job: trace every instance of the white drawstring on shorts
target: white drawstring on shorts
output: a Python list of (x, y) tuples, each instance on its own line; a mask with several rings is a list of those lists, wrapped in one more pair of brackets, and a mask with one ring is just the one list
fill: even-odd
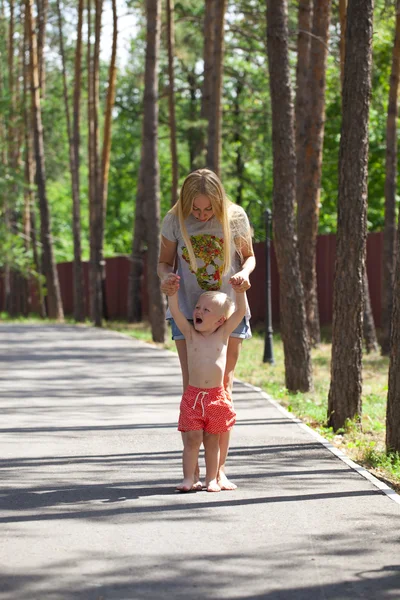
[(194, 410), (199, 399), (200, 395), (202, 395), (200, 401), (202, 408), (202, 414), (203, 418), (205, 415), (204, 402), (203, 404), (204, 398), (207, 394), (208, 396), (208, 392), (204, 391), (199, 391), (196, 396), (196, 398), (194, 404), (192, 408)]

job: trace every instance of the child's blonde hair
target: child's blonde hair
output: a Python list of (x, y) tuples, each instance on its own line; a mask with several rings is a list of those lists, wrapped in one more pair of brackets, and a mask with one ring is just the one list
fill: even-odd
[(202, 293), (200, 297), (206, 297), (211, 298), (213, 303), (217, 305), (221, 309), (221, 313), (227, 318), (234, 312), (235, 304), (225, 293), (217, 291), (209, 291)]
[(213, 171), (206, 169), (198, 169), (187, 176), (182, 185), (178, 201), (169, 211), (178, 217), (181, 233), (187, 249), (191, 268), (193, 272), (197, 272), (197, 263), (192, 244), (185, 225), (185, 220), (191, 215), (194, 200), (200, 195), (206, 195), (209, 199), (215, 216), (222, 226), (224, 243), (224, 260), (222, 268), (224, 274), (231, 269), (231, 254), (230, 249), (232, 240), (234, 240), (237, 251), (242, 262), (243, 258), (241, 248), (243, 243), (251, 248), (251, 232), (249, 227), (244, 225), (244, 210), (229, 200), (222, 184), (218, 177)]

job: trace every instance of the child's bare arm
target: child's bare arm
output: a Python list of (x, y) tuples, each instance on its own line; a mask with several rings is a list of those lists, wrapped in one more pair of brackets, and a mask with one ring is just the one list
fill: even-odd
[(179, 307), (178, 300), (178, 294), (176, 293), (168, 297), (168, 304), (173, 318), (176, 324), (184, 336), (187, 337), (191, 332), (193, 328), (181, 311)]
[(223, 326), (224, 333), (228, 336), (233, 332), (243, 319), (245, 315), (246, 311), (246, 292), (235, 292), (235, 302), (236, 306), (235, 310), (229, 318), (225, 322)]

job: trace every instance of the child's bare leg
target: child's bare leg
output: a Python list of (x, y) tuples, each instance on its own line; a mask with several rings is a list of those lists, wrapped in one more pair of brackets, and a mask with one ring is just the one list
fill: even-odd
[(219, 460), (219, 434), (210, 434), (205, 432), (203, 442), (205, 450), (206, 476), (206, 483), (207, 491), (212, 492), (219, 492), (221, 489), (217, 482), (217, 475)]
[[(200, 480), (200, 474), (198, 458), (197, 460), (194, 471), (193, 478), (194, 483), (193, 484), (193, 488), (199, 490), (203, 489), (202, 488), (202, 484)], [(188, 432), (181, 432), (181, 435), (184, 447), (185, 447), (185, 440)]]
[(183, 480), (181, 484), (176, 487), (176, 489), (183, 492), (187, 492), (194, 489), (194, 474), (198, 458), (199, 449), (203, 440), (203, 433), (202, 429), (197, 431), (193, 431), (185, 432), (183, 439), (184, 444), (183, 455)]
[(234, 490), (238, 487), (228, 479), (225, 473), (225, 463), (228, 455), (230, 438), (230, 431), (220, 433), (219, 445), (220, 457), (219, 461), (218, 470), (217, 480), (221, 490)]

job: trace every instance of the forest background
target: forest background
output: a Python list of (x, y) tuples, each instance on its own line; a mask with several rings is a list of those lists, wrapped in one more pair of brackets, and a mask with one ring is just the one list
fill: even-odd
[[(245, 208), (253, 227), (255, 242), (265, 239), (263, 211), (272, 204), (272, 132), (270, 96), (267, 64), (265, 3), (261, 0), (237, 0), (228, 3), (225, 21), (225, 48), (222, 105), (222, 148), (221, 177), (230, 198)], [(143, 2), (133, 2), (118, 4), (120, 38), (119, 43), (115, 104), (112, 114), (112, 140), (104, 247), (104, 256), (129, 254), (131, 250), (141, 146), (146, 24)], [(45, 50), (46, 92), (42, 100), (42, 115), (47, 178), (47, 191), (52, 221), (56, 262), (73, 261), (73, 242), (71, 208), (71, 179), (68, 161), (68, 145), (56, 5), (49, 2)], [(202, 74), (204, 3), (192, 0), (175, 3), (175, 91), (179, 176), (179, 183), (193, 168), (193, 147), (206, 128), (206, 122), (200, 118)], [(390, 75), (395, 23), (395, 4), (384, 0), (377, 0), (374, 14), (372, 94), (369, 128), (368, 231), (378, 231), (383, 228), (384, 210), (386, 125)], [(338, 4), (336, 0), (332, 7), (326, 77), (326, 115), (322, 170), (319, 233), (335, 233), (337, 220), (338, 164), (341, 118), (340, 51), (340, 28)], [(158, 140), (162, 217), (170, 207), (172, 179), (168, 103), (167, 46), (165, 40), (165, 14), (163, 14), (162, 39), (160, 57), (159, 135)], [(67, 76), (72, 93), (77, 21), (77, 3), (69, 1), (62, 4), (63, 29)], [(82, 150), (80, 164), (81, 183), (80, 188), (82, 240), (82, 259), (89, 259), (88, 154)], [(0, 167), (0, 195), (9, 193), (11, 180), (17, 185), (13, 187), (15, 209), (23, 211), (24, 178), (2, 163)], [(100, 104), (104, 105), (108, 82), (109, 52), (112, 43), (108, 26), (101, 37)], [(296, 79), (298, 2), (292, 0), (289, 4), (289, 34), (292, 81)], [(3, 249), (6, 238), (16, 254), (25, 254), (20, 230), (11, 241), (2, 221), (0, 233)], [(4, 77), (0, 108), (7, 120), (11, 98), (7, 94), (7, 77)], [(85, 147), (88, 129), (87, 114), (84, 108), (81, 112), (81, 140)], [(87, 99), (87, 72), (84, 64), (82, 75), (82, 107)], [(2, 36), (2, 73), (7, 74), (5, 45), (8, 36)], [(103, 25), (109, 24), (110, 10), (105, 2)], [(7, 17), (7, 6), (3, 4), (3, 22)], [(17, 221), (18, 226), (22, 231), (22, 221)], [(100, 128), (103, 114), (100, 110)]]

